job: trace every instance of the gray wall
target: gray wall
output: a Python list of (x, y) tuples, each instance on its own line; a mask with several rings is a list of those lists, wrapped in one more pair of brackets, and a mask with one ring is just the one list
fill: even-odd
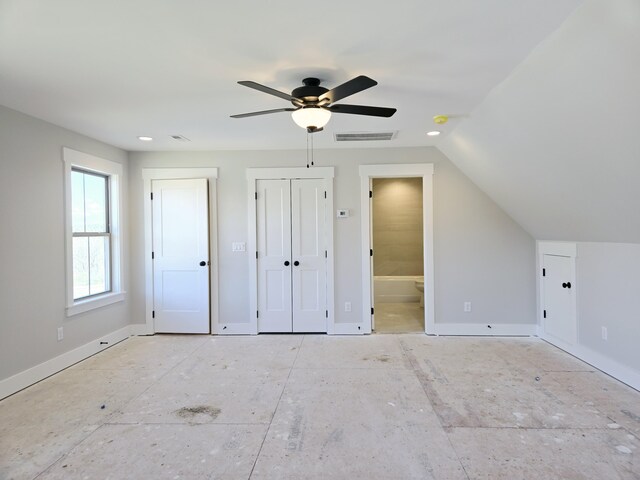
[(379, 178), (372, 181), (372, 190), (374, 194), (372, 201), (372, 234), (375, 254), (373, 258), (374, 275), (385, 276), (416, 276), (423, 275), (424, 266), (423, 243), (423, 209), (422, 178)]
[(640, 221), (635, 221), (640, 200), (640, 190), (637, 186), (640, 175), (640, 138), (638, 134), (640, 101), (640, 2), (636, 0), (589, 0), (572, 14), (559, 30), (548, 38), (449, 135), (439, 144), (439, 148), (470, 178), (527, 231), (539, 240), (553, 240), (640, 243)]
[[(433, 148), (387, 148), (383, 149), (316, 150), (317, 166), (336, 166), (334, 185), (335, 208), (349, 208), (353, 214), (347, 219), (334, 220), (336, 317), (336, 322), (359, 322), (361, 307), (361, 265), (359, 165), (390, 163), (434, 163), (435, 283), (436, 321), (466, 323), (535, 323), (535, 245), (531, 238), (439, 152)], [(218, 200), (220, 295), (220, 317), (226, 322), (247, 322), (249, 318), (248, 253), (231, 253), (231, 243), (247, 241), (248, 229), (247, 183), (244, 172), (247, 167), (281, 167), (305, 165), (305, 151), (279, 151), (175, 152), (132, 152), (129, 159), (131, 238), (131, 279), (132, 323), (144, 323), (144, 252), (142, 167), (219, 167)], [(463, 313), (463, 301), (473, 301), (473, 313)], [(345, 300), (353, 303), (352, 312), (342, 312)]]
[[(576, 263), (577, 310), (579, 343), (591, 349), (631, 368), (640, 374), (640, 244), (586, 243), (578, 243)], [(608, 331), (608, 340), (602, 340), (601, 329), (604, 325)]]
[[(127, 162), (126, 152), (34, 118), (0, 106), (0, 379), (4, 379), (123, 327), (129, 323), (128, 303), (123, 302), (69, 318), (65, 316), (65, 286), (64, 177), (62, 147), (65, 146), (123, 164)], [(128, 288), (127, 255), (127, 233), (124, 229), (124, 288)], [(123, 187), (124, 193), (125, 227), (127, 189), (125, 168)], [(64, 340), (57, 342), (57, 327), (64, 327)]]

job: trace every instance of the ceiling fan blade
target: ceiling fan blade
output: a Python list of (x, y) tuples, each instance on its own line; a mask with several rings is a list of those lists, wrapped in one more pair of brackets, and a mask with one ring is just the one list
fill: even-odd
[(293, 97), (291, 95), (257, 83), (252, 81), (238, 81), (238, 83), (244, 86), (258, 90), (284, 99), (290, 101), (297, 100)]
[(282, 112), (289, 112), (297, 110), (296, 108), (283, 108), (279, 109), (275, 109), (255, 112), (241, 114), (231, 115), (231, 118), (242, 118), (261, 115)]
[(391, 117), (398, 110), (394, 108), (353, 105), (337, 104), (339, 105), (332, 105), (326, 108), (334, 113), (341, 113), (362, 115), (384, 117)]
[(338, 101), (346, 97), (354, 94), (374, 86), (378, 84), (376, 81), (364, 75), (360, 75), (332, 89), (318, 97), (320, 101), (325, 99), (329, 99), (331, 103)]

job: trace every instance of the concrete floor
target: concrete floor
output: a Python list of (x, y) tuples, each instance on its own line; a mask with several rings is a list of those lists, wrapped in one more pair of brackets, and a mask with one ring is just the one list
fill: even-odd
[(405, 302), (407, 303), (382, 303), (380, 302), (375, 304), (375, 333), (417, 333), (425, 331), (424, 324), (424, 308), (417, 303)]
[(131, 338), (67, 370), (0, 402), (0, 479), (180, 479), (511, 479), (640, 479), (640, 394), (538, 339), (428, 337), (424, 335), (378, 335), (351, 337), (265, 335), (254, 337), (164, 336)]

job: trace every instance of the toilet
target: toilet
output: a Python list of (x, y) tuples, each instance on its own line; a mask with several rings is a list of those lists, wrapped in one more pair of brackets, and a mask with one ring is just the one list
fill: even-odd
[(424, 308), (424, 277), (421, 277), (421, 278), (415, 281), (415, 288), (421, 292), (420, 299), (420, 306)]

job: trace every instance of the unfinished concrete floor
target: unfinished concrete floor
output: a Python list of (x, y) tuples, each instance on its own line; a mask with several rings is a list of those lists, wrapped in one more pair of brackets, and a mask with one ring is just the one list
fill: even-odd
[(0, 402), (0, 479), (327, 479), (600, 479), (640, 479), (640, 394), (540, 340), (529, 338), (437, 338), (417, 334), (352, 337), (265, 335), (254, 337), (164, 336), (131, 338), (65, 371)]

